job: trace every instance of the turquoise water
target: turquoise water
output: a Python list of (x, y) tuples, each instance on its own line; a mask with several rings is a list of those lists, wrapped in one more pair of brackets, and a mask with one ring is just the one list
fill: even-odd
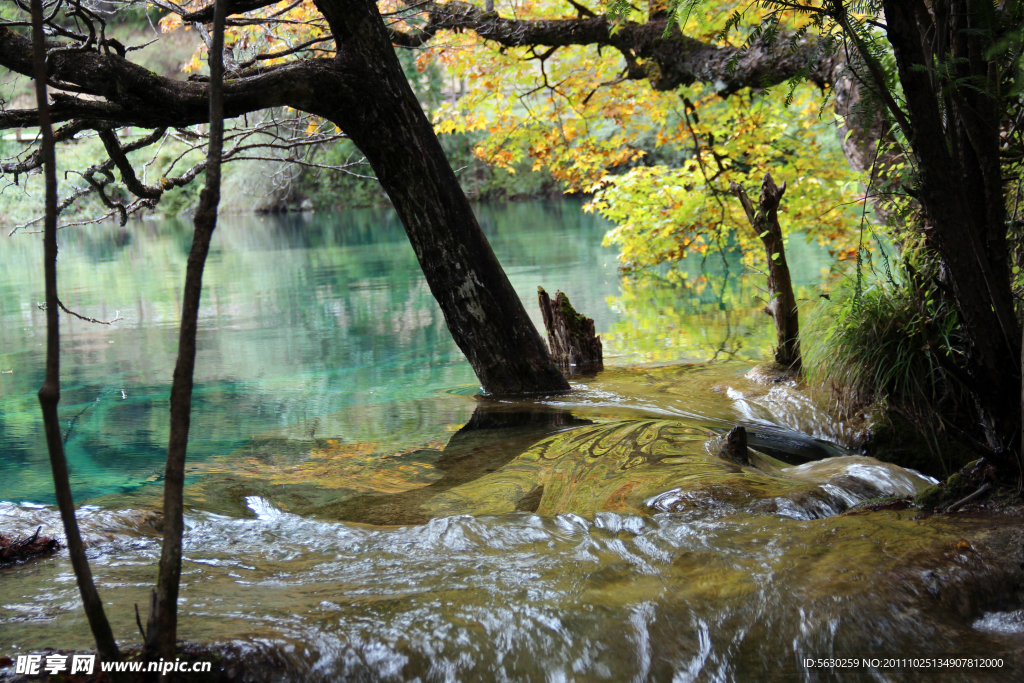
[[(189, 457), (191, 464), (232, 451), (267, 431), (284, 428), (306, 436), (416, 443), (444, 438), (467, 419), (478, 384), (468, 364), (451, 339), (395, 214), (389, 210), (360, 210), (343, 213), (223, 217), (215, 235), (205, 277)], [(168, 428), (167, 399), (176, 351), (181, 289), (191, 232), (190, 222), (170, 220), (77, 228), (60, 233), (59, 291), (64, 304), (78, 313), (103, 320), (121, 316), (112, 326), (90, 324), (62, 314), (62, 397), (60, 409), (76, 499), (131, 490), (160, 478)], [(535, 287), (568, 292), (577, 308), (595, 319), (609, 365), (722, 357), (760, 359), (773, 338), (769, 319), (759, 313), (757, 284), (717, 258), (682, 264), (689, 277), (683, 287), (656, 274), (631, 284), (619, 277), (615, 249), (600, 246), (609, 224), (569, 201), (477, 207), (481, 224), (536, 325), (541, 326)], [(0, 238), (0, 257), (5, 273), (0, 290), (0, 500), (53, 503), (49, 469), (35, 394), (43, 379), (45, 322), (39, 234)], [(795, 239), (790, 248), (798, 285), (817, 286), (826, 251)], [(351, 408), (352, 420), (338, 414)]]
[[(420, 273), (404, 232), (392, 211), (355, 210), (344, 214), (224, 217), (215, 235), (207, 269), (198, 343), (190, 460), (200, 461), (212, 454), (230, 452), (259, 432), (316, 418), (353, 405), (384, 404), (434, 396), (438, 391), (460, 389), (470, 395), (477, 386), (473, 373), (447, 332), (444, 321)], [(121, 319), (110, 326), (90, 324), (62, 315), (62, 419), (77, 499), (136, 487), (161, 471), (167, 434), (167, 399), (176, 350), (182, 276), (190, 240), (190, 224), (176, 221), (130, 223), (125, 229), (107, 225), (62, 232), (60, 245), (60, 296), (69, 309), (105, 321), (119, 314)], [(0, 283), (0, 500), (53, 502), (44, 444), (38, 419), (37, 388), (43, 383), (45, 314), (35, 303), (44, 299), (38, 264), (42, 261), (39, 235), (20, 235), (0, 240), (5, 279)], [(599, 245), (607, 225), (579, 211), (578, 204), (514, 205), (498, 209), (480, 208), (481, 220), (512, 281), (539, 322), (536, 304), (530, 300), (538, 285), (567, 290), (604, 330), (616, 319), (604, 301), (618, 292), (614, 252)], [(425, 426), (400, 414), (378, 428), (416, 430)]]

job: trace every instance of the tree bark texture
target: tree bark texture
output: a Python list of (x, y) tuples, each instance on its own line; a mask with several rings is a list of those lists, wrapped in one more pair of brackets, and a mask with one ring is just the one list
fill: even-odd
[(199, 307), (201, 298), (203, 271), (217, 220), (220, 194), (224, 112), (222, 87), (223, 77), (223, 41), (226, 0), (217, 0), (209, 59), (210, 75), (209, 122), (210, 133), (205, 184), (194, 219), (194, 235), (187, 262), (178, 348), (178, 356), (174, 372), (170, 400), (170, 432), (164, 483), (163, 530), (164, 534), (157, 586), (152, 596), (145, 643), (146, 658), (172, 660), (176, 653), (177, 631), (177, 603), (179, 592), (182, 559), (183, 523), (183, 490), (190, 421)]
[(594, 373), (603, 369), (603, 350), (601, 340), (595, 331), (594, 321), (577, 312), (563, 292), (557, 290), (554, 304), (543, 287), (538, 287), (538, 298), (552, 356), (566, 374)]
[(430, 288), (441, 309), (454, 340), (466, 356), (488, 394), (566, 391), (569, 387), (553, 361), (487, 241), (430, 125), (403, 72), (375, 4), (361, 0), (316, 0), (316, 4), (331, 25), (338, 45), (338, 69), (350, 75), (346, 106), (334, 108), (328, 117), (350, 136), (369, 161), (402, 221)]
[(77, 521), (57, 409), (60, 398), (59, 313), (57, 286), (57, 182), (53, 132), (50, 119), (46, 79), (46, 49), (44, 41), (42, 0), (32, 0), (33, 69), (42, 143), (41, 153), (45, 178), (44, 267), (47, 325), (46, 367), (44, 384), (38, 392), (57, 501), (61, 516), (71, 561), (86, 616), (102, 661), (120, 661), (120, 654), (91, 573)]
[(950, 107), (943, 111), (942, 102), (929, 70), (934, 54), (925, 54), (925, 45), (931, 50), (949, 49), (960, 79), (972, 83), (991, 83), (990, 63), (985, 57), (983, 20), (991, 7), (980, 0), (944, 0), (934, 3), (934, 20), (921, 0), (884, 0), (888, 38), (893, 47), (911, 124), (907, 137), (920, 170), (917, 193), (928, 223), (924, 235), (929, 246), (942, 256), (967, 346), (966, 370), (970, 374), (989, 445), (1005, 465), (1019, 447), (1021, 412), (1016, 408), (1021, 391), (1021, 333), (1015, 316), (1009, 271), (1006, 218), (999, 152), (999, 122), (993, 98), (977, 85), (950, 88)]
[(778, 220), (778, 208), (786, 188), (785, 181), (780, 188), (775, 184), (770, 174), (766, 173), (763, 179), (758, 205), (756, 210), (741, 184), (732, 183), (730, 189), (741, 203), (753, 229), (764, 245), (768, 267), (767, 279), (769, 302), (763, 311), (773, 318), (777, 335), (777, 341), (774, 357), (776, 362), (788, 368), (800, 371), (802, 364), (799, 340), (799, 327), (798, 310), (792, 286), (790, 273), (786, 259), (782, 230)]

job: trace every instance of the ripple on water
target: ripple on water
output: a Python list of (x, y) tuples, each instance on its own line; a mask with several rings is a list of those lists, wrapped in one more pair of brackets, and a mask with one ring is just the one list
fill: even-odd
[[(188, 514), (181, 627), (184, 638), (225, 642), (287, 662), (295, 680), (578, 680), (756, 680), (766, 667), (802, 678), (795, 664), (798, 653), (971, 651), (1021, 625), (1021, 613), (1004, 613), (966, 622), (955, 608), (944, 612), (930, 591), (956, 593), (965, 577), (980, 576), (986, 561), (956, 550), (967, 532), (963, 521), (885, 513), (807, 520), (741, 513), (709, 519), (678, 512), (644, 515), (602, 511), (590, 517), (569, 513), (548, 516), (526, 513), (442, 517), (420, 525), (377, 527), (304, 518), (255, 499), (248, 502), (258, 517), (242, 519), (209, 513)], [(34, 563), (31, 571), (6, 573), (0, 611), (0, 642), (22, 648), (53, 644), (86, 647), (74, 583), (65, 557)], [(86, 510), (88, 525), (102, 519), (110, 526), (96, 530), (118, 539), (117, 550), (93, 556), (93, 568), (119, 638), (130, 641), (136, 637), (133, 604), (144, 604), (154, 576), (157, 542), (138, 531), (129, 512), (104, 517)], [(56, 511), (4, 508), (0, 521), (19, 516), (56, 524)]]
[(979, 631), (1002, 634), (1009, 634), (1020, 635), (1024, 634), (1024, 610), (1016, 610), (1000, 612), (988, 612), (973, 622), (972, 627)]

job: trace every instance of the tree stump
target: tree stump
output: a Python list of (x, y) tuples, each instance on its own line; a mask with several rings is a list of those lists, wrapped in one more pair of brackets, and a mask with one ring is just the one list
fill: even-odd
[(713, 452), (721, 458), (742, 466), (749, 466), (750, 464), (747, 435), (745, 428), (741, 426), (737, 426), (718, 439), (713, 448)]
[(552, 357), (564, 372), (569, 375), (596, 372), (603, 369), (603, 351), (600, 337), (596, 334), (593, 320), (584, 316), (576, 311), (571, 304), (567, 295), (560, 291), (556, 292), (554, 305), (543, 287), (538, 287), (538, 297)]

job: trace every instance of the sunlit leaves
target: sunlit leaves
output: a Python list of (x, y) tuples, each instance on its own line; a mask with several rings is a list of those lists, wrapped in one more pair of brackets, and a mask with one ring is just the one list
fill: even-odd
[(765, 172), (789, 186), (779, 217), (785, 231), (797, 230), (839, 252), (850, 249), (854, 224), (850, 211), (858, 192), (857, 176), (849, 170), (837, 148), (833, 126), (816, 119), (818, 93), (808, 86), (798, 90), (794, 106), (784, 108), (781, 93), (722, 101), (714, 95), (697, 100), (698, 122), (691, 116), (687, 131), (696, 142), (688, 160), (679, 167), (659, 166), (633, 169), (623, 174), (608, 175), (590, 189), (596, 194), (589, 207), (618, 224), (606, 239), (620, 247), (626, 267), (644, 267), (683, 257), (688, 252), (700, 253), (735, 239), (743, 249), (748, 264), (763, 262), (765, 256), (739, 202), (729, 192), (730, 182), (742, 183), (755, 198)]
[[(225, 45), (236, 61), (242, 62), (257, 55), (273, 55), (291, 50), (309, 41), (329, 35), (327, 24), (315, 6), (313, 0), (303, 0), (297, 3), (292, 0), (283, 0), (270, 6), (249, 12), (244, 15), (249, 21), (241, 25), (229, 25), (225, 30)], [(193, 73), (201, 69), (205, 60), (206, 46), (197, 36), (197, 51), (182, 70)], [(182, 28), (189, 30), (190, 26), (184, 25), (179, 15), (171, 13), (160, 19), (161, 30), (168, 32)], [(305, 51), (260, 60), (260, 64), (269, 65), (280, 63), (295, 56), (310, 56), (315, 54), (318, 44), (312, 44)], [(178, 5), (190, 11), (198, 10), (209, 5), (208, 0), (186, 0)]]
[[(625, 266), (647, 266), (721, 246), (724, 240), (737, 240), (752, 261), (765, 258), (737, 200), (728, 194), (729, 182), (742, 182), (755, 197), (765, 171), (790, 184), (782, 216), (784, 226), (802, 231), (842, 252), (850, 248), (848, 232), (856, 226), (848, 210), (858, 193), (857, 177), (849, 171), (835, 138), (835, 122), (819, 118), (823, 93), (807, 85), (794, 89), (787, 109), (784, 94), (754, 93), (723, 100), (700, 84), (672, 92), (657, 92), (646, 82), (623, 79), (624, 56), (611, 48), (572, 46), (551, 51), (538, 48), (501, 49), (469, 33), (439, 35), (432, 49), (454, 77), (466, 82), (466, 94), (438, 110), (434, 119), (439, 132), (483, 130), (489, 134), (477, 147), (476, 155), (494, 165), (510, 168), (525, 158), (562, 180), (567, 190), (594, 193), (587, 210), (598, 211), (618, 225), (607, 238), (620, 247)], [(741, 3), (712, 0), (677, 4), (675, 17), (687, 34), (712, 42), (729, 41), (728, 29), (740, 26), (733, 12), (745, 10)], [(567, 3), (540, 0), (515, 6), (517, 18), (565, 18)], [(619, 20), (645, 21), (640, 12), (623, 9)], [(787, 30), (799, 26), (800, 15), (782, 19)]]

